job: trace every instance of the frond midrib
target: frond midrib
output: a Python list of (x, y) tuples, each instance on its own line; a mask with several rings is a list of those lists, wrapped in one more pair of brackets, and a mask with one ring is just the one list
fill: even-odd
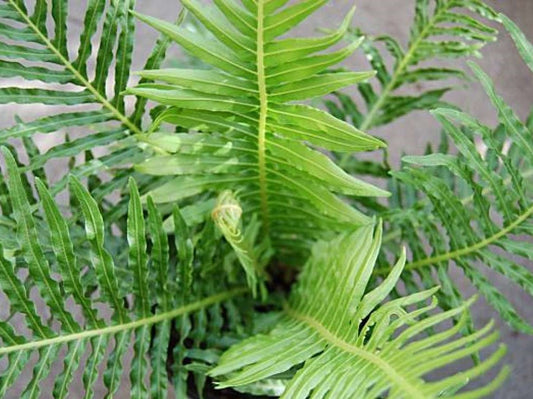
[(13, 7), (46, 46), (50, 50), (73, 75), (95, 98), (99, 102), (106, 108), (121, 122), (136, 135), (142, 135), (142, 131), (134, 124), (130, 121), (128, 117), (121, 112), (115, 107), (89, 82), (53, 44), (48, 38), (47, 35), (43, 34), (37, 26), (33, 22), (29, 16), (24, 12), (14, 0), (9, 0), (10, 5)]
[(291, 317), (306, 324), (319, 333), (322, 338), (334, 346), (346, 352), (348, 352), (365, 359), (375, 365), (385, 373), (396, 385), (400, 389), (410, 396), (408, 398), (419, 399), (425, 399), (426, 397), (419, 389), (408, 381), (391, 365), (375, 354), (360, 347), (355, 346), (347, 342), (331, 332), (318, 321), (310, 316), (303, 314), (287, 306), (284, 310)]
[[(397, 229), (390, 232), (383, 237), (383, 242), (385, 243), (390, 241), (401, 236), (401, 230)], [(460, 199), (461, 205), (467, 205), (473, 202), (474, 198), (473, 194)], [(521, 175), (524, 180), (528, 178), (533, 177), (533, 168), (528, 169)], [(489, 194), (493, 191), (491, 187), (486, 187), (482, 190), (481, 195), (485, 196)], [(503, 187), (508, 187), (512, 182), (512, 178), (508, 178), (503, 181)], [(427, 199), (421, 200), (421, 204), (429, 204), (429, 200)], [(416, 222), (413, 226), (417, 227), (420, 225)], [(428, 216), (431, 217), (431, 215)]]
[(264, 55), (264, 0), (258, 0), (257, 5), (257, 18), (258, 22), (257, 29), (257, 80), (258, 84), (260, 108), (259, 108), (258, 131), (258, 158), (259, 178), (261, 209), (262, 213), (263, 227), (266, 237), (269, 233), (269, 212), (266, 161), (266, 128), (268, 109), (268, 97), (266, 83)]
[(486, 247), (492, 244), (510, 233), (524, 222), (533, 214), (533, 206), (530, 206), (527, 210), (520, 215), (509, 225), (501, 229), (495, 234), (472, 245), (446, 253), (430, 257), (406, 264), (405, 269), (407, 270), (411, 270), (434, 264), (459, 258), (470, 254)]
[(169, 311), (126, 323), (118, 324), (96, 329), (86, 330), (81, 332), (54, 337), (5, 347), (0, 347), (0, 356), (11, 353), (24, 351), (33, 350), (54, 345), (64, 344), (69, 342), (92, 338), (98, 336), (113, 335), (123, 331), (134, 330), (146, 326), (157, 324), (200, 309), (225, 301), (234, 297), (248, 292), (248, 287), (241, 287), (225, 291)]
[[(532, 205), (515, 219), (511, 224), (501, 229), (496, 233), (472, 245), (452, 251), (422, 259), (406, 264), (405, 270), (413, 270), (428, 266), (434, 265), (442, 262), (454, 260), (469, 255), (490, 245), (509, 234), (533, 215), (533, 205)], [(391, 269), (382, 269), (375, 270), (377, 274), (382, 275), (389, 273)]]

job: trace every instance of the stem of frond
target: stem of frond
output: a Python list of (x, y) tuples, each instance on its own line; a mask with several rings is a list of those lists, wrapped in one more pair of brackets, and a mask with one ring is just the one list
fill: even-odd
[[(507, 235), (533, 215), (533, 206), (531, 206), (512, 223), (499, 231), (495, 234), (473, 245), (435, 256), (426, 258), (406, 264), (404, 270), (411, 270), (415, 269), (440, 263), (441, 262), (448, 261), (462, 257), (484, 248), (492, 244), (501, 238)], [(382, 275), (390, 272), (390, 269), (378, 269), (375, 273)]]
[[(385, 243), (397, 238), (401, 236), (401, 229), (397, 229), (390, 232), (383, 237), (383, 242)], [(461, 199), (461, 203), (466, 206), (471, 203), (474, 199), (473, 195), (471, 195)], [(533, 169), (528, 169), (522, 174), (522, 178), (525, 179), (533, 177)], [(484, 196), (489, 194), (493, 191), (491, 187), (487, 187), (483, 189), (482, 194)], [(509, 186), (512, 182), (512, 178), (508, 178), (503, 181), (505, 187)], [(427, 198), (420, 203), (426, 204), (430, 202)], [(416, 227), (420, 224), (416, 223), (413, 225)]]
[(137, 320), (122, 324), (109, 326), (102, 328), (82, 331), (82, 332), (59, 336), (52, 338), (29, 342), (22, 344), (4, 347), (0, 348), (0, 356), (5, 354), (22, 351), (33, 350), (48, 346), (62, 344), (70, 342), (94, 337), (104, 335), (116, 334), (123, 331), (137, 329), (141, 327), (156, 324), (168, 320), (173, 319), (181, 315), (195, 311), (232, 298), (248, 292), (248, 288), (244, 287), (226, 291), (180, 307), (167, 312), (154, 315), (150, 317)]
[(418, 47), (429, 31), (441, 13), (437, 13), (430, 19), (428, 23), (412, 43), (412, 44), (394, 72), (391, 79), (381, 94), (378, 100), (374, 104), (359, 128), (364, 131), (370, 127), (374, 121), (376, 115), (379, 111), (396, 85), (398, 79), (404, 71)]
[(485, 239), (471, 246), (459, 249), (458, 250), (413, 262), (405, 266), (405, 270), (410, 270), (433, 264), (436, 264), (445, 261), (458, 258), (464, 256), (481, 249), (489, 245), (508, 234), (517, 227), (528, 219), (533, 213), (533, 206), (531, 206), (518, 218), (515, 221), (492, 236)]
[(257, 4), (258, 11), (257, 42), (257, 69), (259, 96), (260, 104), (258, 128), (258, 159), (259, 175), (260, 195), (263, 225), (262, 228), (266, 235), (268, 235), (270, 227), (267, 188), (266, 155), (266, 127), (268, 107), (268, 97), (266, 85), (264, 59), (264, 35), (263, 31), (264, 25), (264, 0), (259, 0)]

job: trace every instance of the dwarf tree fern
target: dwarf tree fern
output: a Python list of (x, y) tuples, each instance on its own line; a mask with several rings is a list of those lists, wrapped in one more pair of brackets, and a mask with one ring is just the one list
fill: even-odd
[[(505, 24), (527, 64), (533, 71), (533, 47), (514, 23), (479, 0), (415, 0), (415, 19), (406, 48), (390, 36), (364, 37), (349, 11), (339, 28), (311, 38), (292, 37), (293, 29), (328, 2), (324, 0), (182, 0), (183, 11), (165, 21), (136, 13), (134, 0), (89, 0), (84, 11), (82, 33), (75, 39), (67, 22), (68, 0), (3, 0), (0, 4), (0, 76), (7, 80), (0, 90), (0, 103), (53, 105), (48, 116), (29, 122), (17, 108), (16, 124), (0, 130), (5, 166), (0, 186), (0, 397), (250, 397), (255, 396), (360, 398), (475, 398), (492, 394), (509, 374), (509, 367), (497, 365), (505, 353), (491, 322), (479, 329), (469, 310), (474, 299), (464, 299), (450, 268), (455, 264), (515, 330), (531, 333), (531, 322), (523, 319), (483, 272), (497, 272), (533, 295), (533, 274), (524, 264), (531, 259), (531, 177), (533, 116), (524, 123), (497, 93), (492, 80), (475, 64), (469, 64), (475, 78), (485, 89), (499, 116), (499, 126), (489, 126), (441, 99), (450, 88), (444, 79), (458, 78), (471, 85), (467, 71), (443, 67), (436, 59), (478, 56), (482, 46), (496, 39), (495, 21)], [(373, 161), (359, 161), (357, 153), (385, 148), (387, 143), (363, 131), (385, 125), (415, 110), (431, 110), (445, 132), (439, 150), (405, 158), (399, 171)], [(161, 33), (133, 84), (134, 32), (141, 26)], [(361, 47), (375, 71), (358, 72), (339, 65)], [(180, 68), (162, 68), (168, 47), (176, 43), (187, 53), (169, 64)], [(357, 87), (367, 108), (364, 112), (344, 88)], [(438, 87), (415, 95), (404, 93), (429, 80)], [(55, 175), (48, 167), (58, 158), (68, 159), (68, 167)], [(44, 153), (37, 133), (45, 133), (56, 142)], [(377, 187), (358, 179), (358, 173), (378, 176)], [(492, 381), (469, 383), (488, 372)]]

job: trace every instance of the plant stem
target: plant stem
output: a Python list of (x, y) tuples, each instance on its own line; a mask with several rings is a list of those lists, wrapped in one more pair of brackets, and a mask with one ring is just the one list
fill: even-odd
[(410, 263), (405, 266), (405, 270), (410, 270), (458, 258), (468, 255), (485, 247), (495, 242), (508, 234), (529, 218), (533, 213), (533, 206), (531, 206), (512, 223), (501, 230), (492, 236), (485, 239), (473, 245), (443, 254), (423, 259)]
[(73, 341), (91, 338), (97, 336), (115, 334), (128, 330), (134, 330), (144, 326), (148, 326), (172, 319), (184, 314), (192, 312), (229, 299), (247, 292), (249, 288), (241, 287), (235, 289), (226, 291), (180, 307), (167, 312), (154, 315), (153, 316), (121, 324), (109, 326), (102, 328), (87, 330), (81, 332), (49, 338), (17, 345), (14, 345), (0, 348), (0, 355), (22, 351), (33, 350), (48, 346), (67, 343)]
[[(383, 237), (383, 243), (388, 242), (398, 237), (402, 234), (400, 229), (395, 230), (390, 232)], [(474, 197), (471, 195), (460, 200), (463, 205), (467, 205), (472, 202)], [(522, 176), (525, 180), (526, 179), (533, 176), (533, 169), (527, 169)], [(491, 194), (492, 190), (489, 186), (482, 191), (482, 195), (486, 195)], [(504, 181), (504, 187), (506, 187), (513, 182), (510, 177)], [(429, 203), (427, 198), (421, 202), (424, 203)], [(415, 226), (419, 226), (416, 223)]]
[[(420, 268), (463, 257), (471, 254), (492, 244), (501, 238), (509, 234), (520, 225), (533, 215), (533, 206), (531, 206), (512, 223), (499, 231), (493, 235), (482, 240), (473, 245), (438, 255), (422, 259), (406, 264), (404, 271), (405, 270), (411, 270)], [(383, 275), (390, 272), (390, 268), (382, 268), (376, 270), (376, 274)]]
[(258, 156), (259, 178), (260, 193), (261, 207), (263, 219), (263, 230), (267, 236), (270, 228), (267, 189), (266, 154), (266, 127), (268, 107), (268, 97), (266, 85), (264, 58), (264, 0), (258, 0), (257, 4), (258, 12), (257, 18), (258, 22), (257, 29), (257, 69), (259, 96), (260, 102), (258, 130)]

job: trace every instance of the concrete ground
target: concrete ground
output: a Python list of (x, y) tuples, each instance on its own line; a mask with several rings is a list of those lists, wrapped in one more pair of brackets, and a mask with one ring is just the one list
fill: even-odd
[[(413, 14), (414, 0), (330, 0), (329, 4), (309, 21), (303, 31), (309, 33), (319, 27), (332, 27), (340, 21), (350, 7), (355, 3), (358, 9), (354, 23), (370, 34), (391, 34), (406, 43)], [(498, 42), (483, 49), (484, 58), (478, 62), (495, 80), (497, 90), (518, 113), (521, 117), (525, 117), (532, 104), (533, 96), (533, 82), (530, 71), (525, 67), (507, 34), (503, 31)], [(506, 361), (513, 366), (513, 372), (506, 385), (493, 397), (504, 399), (523, 399), (533, 397), (530, 386), (533, 381), (533, 338), (514, 333), (500, 322), (495, 311), (481, 300), (474, 307), (476, 321), (480, 326), (494, 317), (502, 333), (502, 341), (506, 343), (509, 349)], [(439, 128), (431, 116), (423, 112), (417, 112), (383, 128), (377, 129), (374, 133), (383, 137), (388, 141), (393, 161), (397, 162), (401, 153), (420, 154), (428, 141), (435, 143), (439, 136)], [(446, 99), (457, 104), (482, 120), (491, 123), (497, 119), (478, 83), (465, 90), (461, 88), (447, 95)], [(529, 39), (533, 41), (533, 0), (515, 0), (501, 1), (491, 0), (487, 2), (509, 16), (524, 30)], [(503, 279), (494, 276), (493, 281), (515, 304), (521, 314), (533, 324), (533, 300)], [(46, 106), (26, 106), (0, 105), (0, 127), (11, 126), (15, 112), (28, 121), (48, 113)], [(171, 21), (177, 15), (179, 1), (166, 0), (138, 1), (138, 11)], [(134, 58), (134, 69), (140, 69), (147, 54), (156, 36), (154, 32), (145, 26), (139, 26), (136, 37), (136, 54)], [(71, 50), (75, 51), (77, 38), (82, 22), (82, 12), (86, 2), (70, 1), (69, 19), (72, 26)], [(360, 69), (366, 65), (363, 55), (359, 53), (348, 62), (349, 66)], [(49, 147), (54, 137), (43, 137), (43, 147)], [(463, 287), (466, 292), (473, 292), (466, 282)], [(180, 51), (172, 50), (171, 54), (178, 56)], [(18, 82), (10, 80), (10, 85)]]

